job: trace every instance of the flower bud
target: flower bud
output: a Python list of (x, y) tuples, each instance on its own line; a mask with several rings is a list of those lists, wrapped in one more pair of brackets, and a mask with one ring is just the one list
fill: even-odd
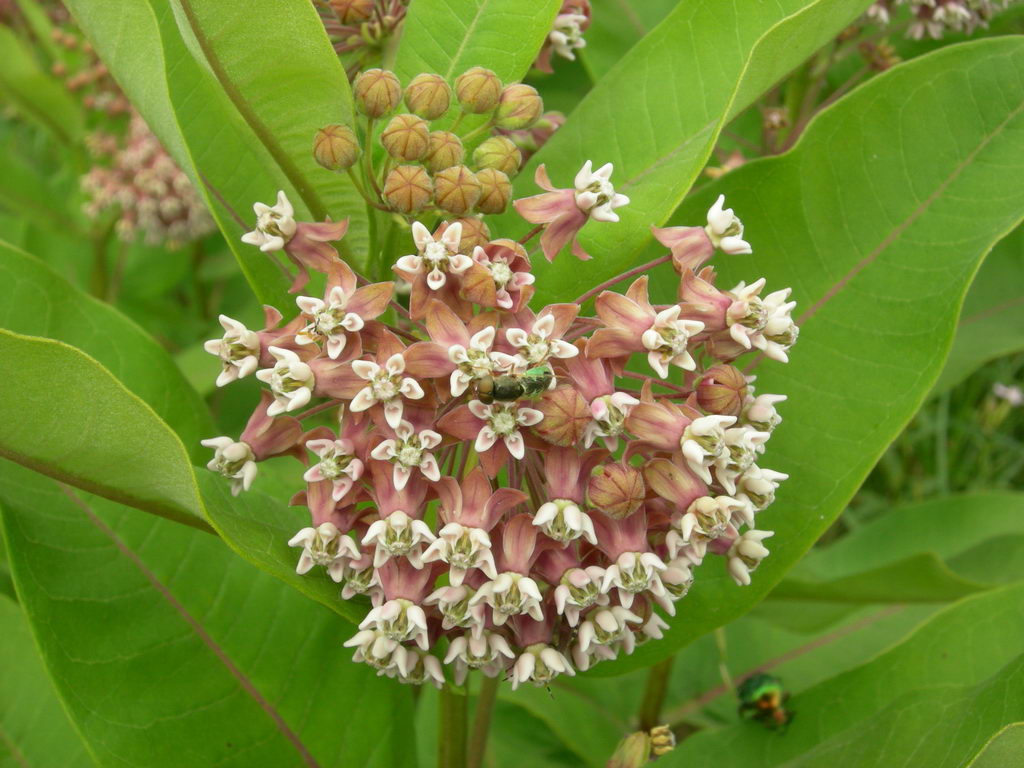
[(413, 161), (421, 159), (427, 153), (429, 140), (429, 129), (426, 121), (412, 114), (402, 114), (393, 117), (381, 134), (380, 139), (383, 146), (391, 157), (398, 160)]
[(747, 381), (742, 373), (732, 365), (720, 364), (709, 368), (696, 387), (697, 400), (701, 407), (710, 414), (737, 416), (741, 413), (747, 394)]
[(469, 217), (461, 218), (457, 220), (462, 226), (462, 232), (458, 252), (464, 254), (468, 254), (472, 253), (475, 247), (483, 247), (487, 245), (490, 240), (490, 232), (485, 222), (479, 217)]
[(429, 134), (428, 149), (423, 161), (429, 171), (435, 173), (462, 164), (464, 157), (464, 150), (460, 138), (453, 133), (446, 131), (435, 131)]
[(495, 214), (503, 212), (507, 206), (512, 193), (512, 186), (507, 176), (500, 171), (488, 168), (478, 172), (476, 176), (481, 186), (481, 194), (476, 206), (476, 210), (485, 214)]
[(649, 763), (651, 748), (650, 738), (646, 732), (640, 731), (629, 734), (621, 741), (607, 764), (607, 768), (641, 768)]
[(516, 175), (522, 163), (522, 156), (519, 149), (512, 140), (503, 136), (496, 136), (487, 139), (478, 146), (473, 154), (473, 163), (478, 168), (492, 168), (500, 171), (509, 176)]
[(480, 67), (473, 67), (458, 77), (455, 83), (456, 94), (459, 102), (465, 111), (474, 114), (481, 114), (493, 111), (498, 105), (501, 95), (502, 83), (495, 73), (490, 70)]
[(345, 25), (350, 25), (357, 24), (369, 20), (372, 15), (374, 6), (374, 0), (330, 0), (329, 4), (331, 8), (340, 22)]
[(588, 504), (600, 510), (610, 517), (617, 519), (623, 519), (634, 513), (643, 502), (646, 491), (642, 473), (632, 465), (615, 462), (611, 462), (596, 467), (592, 472), (588, 482), (587, 491)]
[(419, 166), (403, 165), (395, 168), (390, 172), (385, 180), (383, 195), (384, 199), (393, 210), (403, 213), (415, 213), (429, 204), (433, 191), (433, 186), (430, 178), (426, 171)]
[(436, 174), (434, 178), (434, 199), (437, 206), (441, 209), (457, 215), (462, 215), (470, 212), (480, 198), (482, 189), (481, 184), (473, 172), (463, 165), (459, 165), (444, 170)]
[(344, 125), (328, 125), (318, 131), (314, 140), (313, 151), (314, 157), (319, 164), (329, 170), (341, 171), (346, 170), (354, 165), (360, 156), (360, 148), (357, 136), (352, 129)]
[(448, 111), (451, 100), (451, 88), (441, 75), (424, 73), (416, 76), (405, 90), (405, 102), (411, 112), (428, 120), (433, 120), (442, 116)]
[(518, 83), (507, 86), (501, 93), (496, 119), (496, 123), (499, 128), (508, 130), (525, 129), (537, 122), (543, 111), (543, 102), (536, 89), (526, 84)]
[(399, 80), (392, 72), (376, 68), (361, 73), (355, 80), (352, 87), (353, 95), (357, 109), (362, 113), (372, 118), (379, 118), (395, 109), (401, 98), (401, 89)]
[(657, 757), (662, 756), (673, 750), (676, 744), (675, 736), (668, 725), (659, 725), (651, 729), (649, 733), (651, 741), (652, 753)]
[(546, 441), (555, 445), (566, 447), (574, 446), (582, 441), (587, 425), (591, 422), (592, 417), (588, 404), (579, 392), (573, 387), (559, 387), (554, 390), (547, 391), (539, 399), (534, 402), (533, 407), (544, 414), (543, 420), (533, 427), (534, 432)]

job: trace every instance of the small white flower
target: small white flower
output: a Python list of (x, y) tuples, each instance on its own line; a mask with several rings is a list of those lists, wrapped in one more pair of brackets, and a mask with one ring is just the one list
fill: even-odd
[(737, 481), (737, 488), (736, 499), (750, 505), (750, 520), (752, 521), (753, 511), (762, 511), (774, 502), (776, 489), (783, 480), (788, 479), (788, 475), (768, 469), (762, 469), (754, 463)]
[(630, 203), (628, 196), (616, 193), (610, 181), (610, 177), (613, 171), (613, 163), (607, 163), (596, 171), (592, 171), (592, 161), (587, 160), (576, 176), (574, 182), (576, 203), (580, 210), (586, 213), (594, 220), (606, 222), (618, 222), (620, 217), (612, 210)]
[(586, 651), (582, 651), (578, 643), (574, 643), (571, 647), (571, 654), (576, 668), (581, 671), (586, 671), (599, 662), (613, 660), (617, 658), (618, 650), (618, 646), (612, 645), (605, 645), (591, 644)]
[(670, 558), (677, 558), (682, 549), (696, 542), (701, 542), (705, 544), (709, 541), (720, 538), (728, 532), (734, 514), (744, 508), (744, 503), (729, 496), (705, 496), (692, 501), (685, 514), (674, 516), (671, 529), (666, 537), (666, 544)]
[(563, 574), (559, 584), (554, 591), (555, 606), (558, 613), (565, 616), (570, 626), (577, 626), (580, 612), (595, 605), (608, 605), (609, 597), (600, 589), (606, 570), (599, 566), (589, 566), (585, 568), (573, 568)]
[(669, 375), (669, 365), (675, 365), (686, 371), (693, 371), (696, 367), (696, 363), (688, 350), (689, 339), (704, 330), (704, 322), (679, 318), (682, 307), (677, 304), (657, 313), (654, 325), (642, 333), (641, 340), (648, 353), (648, 361), (651, 366), (663, 379)]
[(333, 483), (332, 498), (336, 501), (340, 500), (362, 476), (364, 469), (363, 462), (354, 456), (354, 448), (352, 442), (348, 440), (315, 439), (307, 441), (306, 447), (319, 457), (320, 461), (305, 472), (302, 478), (307, 482), (315, 482), (329, 480)]
[(425, 605), (436, 605), (443, 618), (442, 628), (446, 630), (452, 629), (457, 627), (470, 629), (473, 635), (480, 635), (486, 622), (486, 606), (482, 604), (471, 605), (471, 599), (475, 593), (473, 589), (465, 585), (457, 586), (448, 585), (437, 589), (424, 600)]
[(360, 554), (354, 539), (341, 533), (333, 523), (325, 522), (315, 528), (311, 527), (303, 528), (287, 542), (289, 547), (301, 547), (302, 551), (295, 570), (300, 576), (310, 571), (314, 565), (324, 566), (333, 581), (340, 583), (343, 579), (346, 565), (349, 560), (359, 560)]
[(764, 306), (767, 313), (767, 319), (761, 332), (752, 339), (754, 346), (759, 349), (768, 357), (783, 363), (788, 362), (787, 350), (796, 343), (799, 335), (799, 328), (791, 316), (791, 312), (796, 306), (796, 301), (787, 302), (791, 289), (787, 288), (768, 295), (764, 300)]
[(357, 314), (346, 311), (348, 299), (342, 287), (336, 286), (329, 292), (326, 300), (303, 296), (297, 297), (296, 302), (300, 310), (311, 318), (311, 322), (296, 334), (295, 342), (302, 345), (314, 345), (322, 340), (326, 341), (328, 356), (332, 359), (337, 359), (343, 351), (347, 342), (346, 332), (356, 333), (364, 327), (364, 320)]
[(518, 350), (515, 359), (516, 367), (522, 369), (531, 368), (545, 364), (552, 357), (562, 359), (571, 358), (579, 355), (579, 348), (563, 340), (550, 338), (554, 330), (555, 316), (549, 313), (543, 315), (535, 320), (529, 331), (519, 328), (511, 328), (506, 330), (507, 341)]
[(664, 630), (669, 629), (669, 625), (656, 613), (652, 612), (649, 619), (643, 626), (641, 630), (645, 637), (658, 640), (662, 639)]
[(401, 257), (396, 263), (396, 267), (409, 273), (420, 274), (426, 272), (427, 285), (431, 290), (436, 291), (443, 287), (447, 280), (447, 274), (460, 274), (466, 271), (473, 263), (469, 257), (458, 252), (462, 233), (462, 224), (458, 222), (450, 224), (444, 231), (439, 240), (435, 240), (425, 226), (419, 222), (414, 222), (412, 226), (412, 235), (419, 253)]
[(532, 578), (515, 572), (502, 572), (494, 579), (483, 584), (472, 598), (470, 604), (486, 603), (492, 607), (493, 624), (502, 626), (510, 616), (528, 614), (539, 622), (543, 619), (542, 597), (537, 584)]
[(759, 294), (766, 284), (766, 278), (761, 278), (749, 285), (742, 281), (725, 294), (733, 299), (726, 312), (726, 320), (731, 338), (746, 349), (752, 349), (753, 339), (760, 337), (768, 318), (768, 313), (764, 303)]
[(214, 457), (207, 464), (208, 469), (225, 477), (232, 480), (231, 489), (232, 495), (237, 496), (243, 490), (249, 490), (257, 474), (258, 469), (255, 456), (250, 446), (244, 442), (237, 442), (226, 436), (221, 436), (200, 441), (202, 445), (214, 449)]
[[(667, 597), (674, 601), (685, 597), (693, 583), (694, 579), (692, 572), (691, 563), (686, 557), (671, 559), (666, 570), (661, 575), (661, 579), (666, 589)], [(670, 614), (674, 616), (674, 607), (666, 607)]]
[(373, 605), (379, 605), (383, 600), (383, 594), (378, 571), (373, 565), (373, 558), (371, 554), (367, 553), (345, 562), (343, 577), (344, 581), (341, 595), (343, 599), (349, 600), (356, 595), (364, 595), (369, 596)]
[(582, 652), (586, 652), (591, 644), (602, 645), (612, 645), (619, 642), (625, 641), (628, 649), (627, 653), (632, 650), (632, 631), (628, 624), (632, 623), (639, 624), (643, 623), (643, 619), (622, 606), (614, 606), (597, 609), (588, 614), (586, 618), (580, 625), (577, 637), (577, 641)]
[(260, 381), (269, 384), (275, 399), (267, 408), (267, 414), (272, 417), (285, 412), (290, 412), (303, 407), (309, 403), (315, 383), (314, 375), (309, 365), (301, 361), (295, 352), (288, 349), (271, 346), (269, 350), (276, 360), (274, 368), (257, 371), (255, 375)]
[(697, 418), (686, 427), (680, 441), (682, 453), (691, 469), (707, 483), (711, 482), (710, 467), (719, 459), (728, 454), (728, 447), (725, 441), (725, 428), (734, 425), (736, 417), (719, 415), (711, 415)]
[(765, 539), (772, 536), (775, 532), (770, 531), (748, 530), (735, 540), (727, 553), (729, 573), (738, 585), (745, 586), (751, 584), (750, 573), (755, 570), (762, 560), (770, 554), (761, 542)]
[(624, 392), (615, 392), (610, 395), (605, 395), (594, 399), (590, 404), (590, 409), (593, 420), (586, 425), (583, 435), (584, 447), (589, 449), (597, 438), (601, 438), (606, 448), (614, 452), (618, 446), (618, 439), (625, 430), (625, 421), (633, 407), (641, 403), (638, 399)]
[(550, 538), (564, 544), (582, 537), (593, 545), (597, 546), (597, 536), (591, 518), (579, 508), (576, 502), (565, 499), (556, 499), (542, 504), (535, 513), (533, 520), (533, 525), (539, 527)]
[(570, 13), (568, 14), (560, 14), (555, 18), (552, 31), (548, 34), (548, 39), (552, 46), (553, 51), (558, 55), (571, 61), (575, 60), (575, 50), (585, 48), (586, 42), (583, 38), (582, 26), (586, 24), (587, 16), (580, 14)]
[(491, 541), (487, 532), (481, 528), (467, 527), (453, 521), (445, 525), (438, 533), (438, 537), (423, 554), (424, 563), (440, 560), (450, 565), (449, 577), (450, 583), (457, 588), (462, 584), (466, 573), (469, 569), (478, 568), (491, 579), (497, 576), (494, 558), (491, 549)]
[(257, 224), (254, 230), (243, 235), (241, 239), (244, 243), (257, 246), (264, 252), (280, 251), (294, 235), (298, 226), (294, 219), (294, 210), (283, 190), (279, 191), (277, 197), (277, 204), (271, 207), (259, 202), (254, 204), (253, 209), (257, 216)]
[(519, 428), (532, 426), (543, 420), (543, 413), (535, 409), (520, 406), (516, 403), (497, 403), (487, 405), (478, 400), (473, 400), (468, 403), (469, 412), (484, 422), (474, 444), (475, 449), (479, 454), (488, 451), (499, 439), (503, 440), (510, 454), (517, 459), (522, 459), (525, 454), (525, 444)]
[(511, 679), (511, 686), (513, 690), (525, 682), (531, 682), (538, 686), (548, 685), (558, 674), (575, 675), (575, 671), (567, 658), (553, 647), (543, 643), (537, 643), (527, 647), (514, 663)]
[(477, 332), (470, 339), (469, 348), (459, 345), (453, 345), (448, 350), (449, 359), (457, 366), (450, 376), (450, 389), (453, 397), (460, 397), (473, 382), (485, 377), (494, 375), (497, 371), (510, 369), (514, 362), (513, 357), (503, 353), (491, 351), (496, 332), (494, 326), (489, 326)]
[(508, 664), (508, 660), (516, 658), (504, 637), (494, 632), (485, 631), (478, 635), (467, 633), (451, 640), (444, 660), (445, 664), (455, 663), (455, 683), (461, 685), (470, 669), (480, 669), (487, 677), (496, 677), (504, 671)]
[(881, 26), (885, 26), (889, 24), (890, 18), (887, 7), (883, 3), (877, 2), (868, 8), (866, 15), (869, 20)]
[(517, 291), (535, 282), (535, 276), (529, 272), (514, 272), (507, 259), (500, 256), (489, 257), (482, 247), (476, 246), (473, 253), (473, 261), (488, 269), (495, 284), (496, 292), (496, 303), (499, 308), (506, 309), (512, 308), (514, 304), (510, 290)]
[(724, 203), (725, 199), (724, 195), (720, 195), (707, 214), (707, 224), (705, 230), (714, 245), (725, 253), (730, 255), (751, 254), (752, 250), (750, 245), (742, 239), (744, 229), (741, 221), (735, 215), (732, 209), (724, 209)]
[(727, 451), (715, 461), (715, 477), (728, 493), (732, 494), (736, 492), (736, 479), (752, 466), (758, 454), (763, 453), (765, 444), (772, 434), (768, 432), (761, 432), (748, 425), (726, 429), (723, 437)]
[(355, 647), (356, 651), (353, 656), (353, 662), (365, 662), (382, 674), (398, 664), (395, 656), (396, 650), (400, 648), (400, 644), (380, 631), (365, 629), (358, 632), (351, 638), (343, 643), (344, 647)]
[(743, 418), (750, 426), (759, 431), (771, 433), (783, 420), (775, 408), (776, 404), (787, 399), (785, 395), (763, 394), (748, 400), (743, 412)]
[(421, 607), (406, 599), (392, 599), (370, 610), (359, 626), (360, 630), (371, 629), (380, 632), (385, 636), (400, 643), (409, 641), (414, 642), (424, 650), (429, 648), (426, 614)]
[(1024, 391), (1018, 386), (1008, 386), (998, 382), (992, 385), (992, 392), (995, 397), (1008, 403), (1011, 408), (1019, 407), (1024, 404)]
[(615, 563), (606, 569), (602, 585), (602, 591), (607, 593), (613, 586), (617, 588), (619, 601), (623, 608), (631, 608), (635, 595), (649, 590), (655, 597), (664, 594), (665, 589), (660, 579), (660, 573), (666, 570), (667, 566), (655, 553), (625, 552), (618, 557)]
[(384, 519), (378, 520), (371, 524), (361, 542), (363, 546), (375, 545), (373, 568), (379, 568), (392, 557), (405, 557), (417, 569), (422, 568), (423, 564), (422, 554), (423, 548), (433, 542), (435, 537), (426, 523), (421, 520), (410, 518), (404, 511), (396, 510)]
[(406, 684), (421, 685), (427, 682), (439, 689), (443, 687), (445, 680), (440, 661), (431, 654), (421, 650), (399, 646), (394, 653), (395, 664), (389, 668), (378, 673), (393, 677)]
[(419, 469), (423, 476), (432, 481), (439, 481), (440, 471), (435, 456), (428, 451), (441, 443), (442, 439), (441, 435), (433, 430), (425, 429), (417, 433), (411, 422), (401, 421), (395, 431), (397, 438), (384, 440), (374, 448), (370, 455), (375, 459), (383, 461), (390, 461), (394, 464), (393, 480), (396, 491), (404, 489), (412, 475), (413, 469)]
[(223, 314), (219, 316), (219, 321), (225, 331), (223, 338), (206, 341), (204, 345), (205, 351), (219, 357), (222, 362), (222, 370), (216, 381), (216, 385), (220, 387), (254, 373), (258, 366), (260, 351), (260, 343), (258, 333), (249, 330), (241, 323)]
[(402, 376), (405, 370), (405, 359), (399, 352), (388, 358), (383, 367), (371, 361), (359, 360), (351, 362), (354, 374), (369, 382), (367, 386), (359, 391), (353, 399), (350, 406), (351, 411), (356, 412), (364, 411), (376, 404), (380, 404), (384, 407), (385, 421), (394, 429), (398, 428), (402, 420), (403, 406), (402, 397), (414, 400), (424, 398), (424, 392), (420, 385), (412, 378)]

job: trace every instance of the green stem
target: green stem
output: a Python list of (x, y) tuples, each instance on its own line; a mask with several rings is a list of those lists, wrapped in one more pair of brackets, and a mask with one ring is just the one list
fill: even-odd
[(465, 143), (473, 139), (480, 134), (491, 129), (493, 125), (493, 121), (487, 121), (459, 138)]
[(487, 740), (499, 683), (499, 677), (484, 677), (478, 694), (472, 731), (470, 735), (468, 749), (467, 768), (481, 768), (486, 751)]
[(466, 762), (467, 698), (465, 694), (446, 684), (440, 691), (438, 756), (438, 768), (465, 768)]
[(666, 695), (674, 657), (668, 657), (650, 668), (644, 693), (639, 712), (639, 726), (641, 730), (648, 731), (660, 724), (661, 711)]

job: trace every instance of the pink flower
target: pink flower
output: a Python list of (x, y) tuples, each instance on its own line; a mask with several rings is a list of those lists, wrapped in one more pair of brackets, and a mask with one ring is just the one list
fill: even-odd
[(381, 364), (365, 360), (356, 360), (351, 363), (351, 370), (361, 379), (368, 383), (352, 398), (350, 409), (354, 412), (365, 411), (375, 406), (382, 406), (387, 424), (396, 430), (401, 423), (403, 411), (403, 399), (418, 400), (424, 397), (424, 390), (414, 379), (402, 375), (405, 370), (405, 358), (400, 352), (391, 355)]
[(332, 359), (337, 359), (345, 348), (349, 336), (362, 330), (366, 322), (376, 318), (385, 311), (393, 293), (394, 283), (379, 283), (357, 288), (355, 276), (347, 265), (339, 263), (329, 284), (324, 299), (301, 296), (295, 300), (299, 308), (310, 322), (295, 335), (295, 342), (301, 345), (314, 345), (325, 341), (328, 355)]
[(531, 266), (525, 248), (517, 242), (510, 240), (493, 241), (484, 247), (477, 246), (474, 250), (472, 256), (474, 262), (487, 269), (493, 281), (495, 291), (494, 306), (516, 313), (528, 302), (533, 292), (532, 287), (536, 278), (530, 271)]
[(416, 430), (412, 423), (402, 420), (395, 430), (395, 437), (382, 440), (370, 453), (372, 458), (382, 461), (389, 461), (393, 463), (393, 480), (396, 490), (402, 490), (406, 485), (414, 469), (419, 469), (425, 478), (435, 481), (440, 480), (440, 471), (435, 457), (429, 451), (441, 443), (441, 434), (429, 429)]

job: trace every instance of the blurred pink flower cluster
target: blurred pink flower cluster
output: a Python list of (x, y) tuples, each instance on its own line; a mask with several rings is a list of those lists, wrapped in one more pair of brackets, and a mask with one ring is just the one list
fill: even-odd
[[(283, 192), (273, 207), (257, 203), (258, 227), (243, 239), (268, 251), (282, 250), (302, 271), (292, 290), (302, 290), (309, 268), (328, 275), (323, 295), (296, 297), (298, 313), (285, 324), (280, 312), (267, 308), (265, 328), (255, 332), (223, 316), (224, 336), (206, 345), (223, 363), (218, 385), (252, 374), (267, 386), (244, 434), (203, 441), (216, 451), (209, 468), (231, 479), (236, 493), (251, 486), (260, 460), (288, 454), (305, 462), (304, 486), (292, 503), (308, 507), (312, 521), (292, 538), (301, 574), (320, 566), (342, 587), (341, 598), (369, 600), (365, 618), (345, 645), (356, 649), (354, 658), (405, 682), (443, 684), (446, 664), (457, 683), (471, 670), (538, 685), (632, 651), (637, 643), (660, 637), (706, 556), (722, 556), (734, 581), (744, 585), (768, 551), (756, 522), (786, 475), (759, 465), (779, 416), (780, 395), (755, 394), (753, 381), (730, 363), (750, 351), (784, 362), (797, 336), (788, 289), (763, 295), (764, 279), (723, 291), (705, 262), (716, 252), (750, 253), (741, 222), (720, 198), (708, 213), (707, 226), (654, 230), (679, 275), (677, 302), (652, 304), (647, 275), (640, 275), (622, 294), (596, 287), (575, 302), (530, 308), (535, 279), (525, 243), (498, 239), (462, 252), (461, 222), (411, 226), (413, 252), (399, 259), (393, 270), (411, 284), (408, 310), (395, 302), (392, 282), (368, 283), (340, 259), (328, 242), (344, 235), (345, 223), (300, 223)], [(515, 204), (537, 226), (546, 254), (552, 259), (587, 220), (616, 221), (612, 208), (629, 202), (611, 188), (611, 165), (593, 172), (589, 161), (570, 189), (557, 190), (542, 174), (546, 192)], [(331, 423), (305, 429), (301, 421), (313, 416)], [(645, 270), (637, 268), (603, 285), (609, 286)], [(596, 315), (580, 314), (592, 296)]]

